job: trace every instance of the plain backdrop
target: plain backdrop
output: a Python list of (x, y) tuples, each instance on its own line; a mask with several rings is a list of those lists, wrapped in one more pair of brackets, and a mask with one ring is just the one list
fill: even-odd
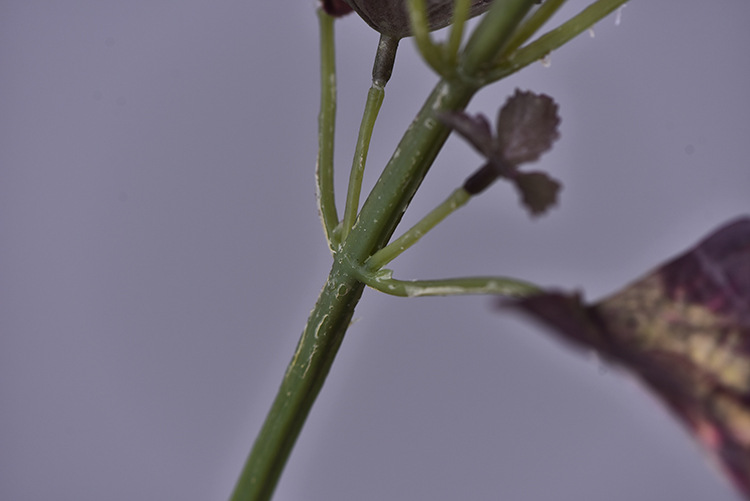
[[(314, 0), (129, 0), (3, 0), (0, 4), (0, 499), (17, 501), (226, 500), (270, 404), (331, 263), (313, 201), (318, 99), (317, 25)], [(558, 343), (543, 328), (511, 313), (496, 311), (487, 297), (401, 299), (368, 290), (277, 489), (277, 501), (314, 500), (732, 501), (739, 498), (681, 426), (629, 375)], [(750, 3), (744, 0), (654, 0), (627, 4), (618, 26), (613, 14), (551, 56), (549, 68), (539, 63), (479, 93), (468, 109), (493, 115), (516, 87), (551, 94), (560, 104), (563, 137), (538, 165), (565, 183), (558, 208), (534, 221), (520, 208), (512, 188), (499, 184), (446, 221), (392, 264), (398, 278), (430, 278), (474, 274), (506, 274), (599, 299), (688, 247), (723, 222), (750, 211), (750, 30)], [(378, 36), (354, 15), (337, 22), (339, 102), (336, 161), (340, 194), (344, 189)], [(365, 184), (370, 187), (436, 79), (404, 40), (373, 141)], [(466, 143), (451, 137), (403, 221), (413, 224), (482, 162)], [(587, 2), (571, 0), (557, 21), (581, 9)]]

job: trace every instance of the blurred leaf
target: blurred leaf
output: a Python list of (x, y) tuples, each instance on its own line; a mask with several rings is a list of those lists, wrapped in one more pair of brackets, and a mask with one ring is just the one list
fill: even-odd
[(592, 305), (584, 304), (579, 295), (550, 292), (509, 303), (553, 327), (559, 336), (586, 350), (594, 350), (603, 357), (632, 371), (666, 403), (724, 468), (741, 491), (750, 499), (750, 217), (744, 217), (719, 229), (686, 253), (676, 258), (619, 292)]
[(551, 148), (553, 142), (559, 138), (558, 128), (560, 123), (557, 104), (549, 96), (516, 89), (515, 93), (506, 103), (499, 112), (497, 122), (497, 130), (498, 136), (496, 146), (498, 153), (508, 162), (515, 165), (535, 161), (545, 152)]
[(463, 187), (471, 196), (480, 193), (501, 177), (512, 180), (521, 194), (523, 205), (534, 215), (540, 215), (556, 203), (561, 184), (544, 173), (538, 172), (522, 173), (517, 169), (521, 164), (537, 160), (545, 152), (550, 149), (554, 141), (559, 138), (558, 128), (560, 123), (557, 104), (548, 96), (518, 89), (498, 112), (497, 135), (493, 136), (489, 121), (481, 114), (473, 116), (463, 112), (442, 113), (438, 118), (452, 128), (485, 157), (488, 161), (467, 178)]
[(490, 159), (494, 154), (494, 140), (491, 129), (490, 123), (484, 115), (478, 114), (473, 116), (464, 112), (454, 111), (450, 112), (441, 113), (439, 117), (442, 122), (453, 129), (473, 146), (479, 153)]
[(542, 172), (531, 172), (527, 173), (517, 172), (514, 181), (518, 190), (522, 196), (522, 204), (534, 215), (540, 215), (546, 211), (557, 202), (557, 195), (561, 188), (561, 184)]

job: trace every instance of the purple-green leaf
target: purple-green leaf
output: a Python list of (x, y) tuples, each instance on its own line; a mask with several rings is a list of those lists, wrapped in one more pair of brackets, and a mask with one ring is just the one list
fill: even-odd
[(522, 198), (522, 204), (529, 210), (532, 215), (540, 215), (557, 203), (557, 197), (562, 185), (545, 173), (536, 171), (527, 173), (521, 172), (517, 172), (513, 180)]
[(650, 387), (687, 426), (723, 467), (746, 498), (750, 499), (750, 217), (745, 217), (723, 226), (690, 250), (613, 295), (593, 304), (584, 304), (579, 295), (550, 292), (509, 303), (551, 326), (560, 337), (586, 350), (594, 350), (604, 358), (628, 368)]

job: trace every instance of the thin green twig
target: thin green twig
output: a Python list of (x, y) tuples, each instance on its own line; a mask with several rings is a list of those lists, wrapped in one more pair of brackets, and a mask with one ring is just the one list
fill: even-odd
[(366, 266), (368, 270), (378, 270), (394, 259), (417, 242), (429, 231), (442, 221), (449, 215), (467, 203), (471, 196), (464, 188), (458, 188), (451, 193), (445, 200), (431, 211), (401, 236), (371, 256), (366, 262)]
[(542, 290), (537, 286), (528, 282), (506, 277), (484, 276), (452, 278), (432, 280), (399, 280), (392, 278), (392, 270), (382, 270), (376, 274), (362, 273), (359, 278), (370, 287), (390, 295), (405, 297), (436, 296), (486, 294), (499, 295), (511, 297), (522, 297), (538, 293)]
[(422, 56), (431, 68), (440, 75), (446, 76), (448, 68), (446, 67), (441, 47), (435, 44), (430, 34), (429, 24), (427, 14), (427, 6), (425, 0), (407, 0), (407, 9), (409, 14), (411, 26), (415, 42)]
[(506, 0), (494, 2), (471, 35), (460, 58), (459, 73), (470, 79), (476, 78), (487, 69), (486, 66), (488, 61), (492, 61), (502, 52), (513, 35), (518, 25), (535, 4), (536, 0)]
[(505, 77), (542, 58), (588, 29), (621, 6), (629, 0), (599, 0), (575, 16), (558, 27), (549, 31), (534, 41), (512, 53), (484, 76), (483, 83), (490, 83)]
[(360, 128), (353, 162), (350, 174), (344, 216), (341, 231), (341, 241), (345, 240), (354, 225), (359, 207), (364, 171), (374, 126), (384, 98), (384, 88), (376, 83), (373, 83), (369, 90)]
[(464, 29), (470, 10), (471, 4), (471, 0), (455, 0), (453, 14), (453, 21), (450, 30), (449, 36), (444, 48), (446, 62), (452, 67), (456, 67), (458, 60), (458, 54), (463, 38)]
[(334, 252), (337, 246), (335, 231), (339, 221), (335, 203), (334, 182), (334, 141), (336, 106), (336, 78), (335, 57), (334, 18), (326, 14), (322, 9), (318, 9), (318, 13), (320, 33), (320, 40), (321, 102), (318, 119), (318, 152), (316, 170), (317, 202), (319, 212), (329, 247)]
[(566, 0), (545, 0), (522, 24), (516, 31), (501, 55), (508, 54), (513, 52), (530, 38), (562, 7)]

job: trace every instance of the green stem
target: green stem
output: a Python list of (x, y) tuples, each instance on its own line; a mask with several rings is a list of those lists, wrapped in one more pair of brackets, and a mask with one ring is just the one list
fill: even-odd
[(344, 251), (352, 257), (355, 263), (361, 263), (386, 244), (449, 134), (450, 130), (434, 117), (438, 114), (446, 111), (463, 109), (478, 88), (455, 78), (439, 82), (408, 129), (362, 207), (357, 221), (343, 247)]
[(414, 122), (405, 135), (364, 205), (357, 223), (336, 256), (329, 278), (311, 314), (272, 406), (243, 469), (232, 497), (232, 501), (269, 501), (300, 430), (329, 371), (364, 287), (358, 268), (378, 248), (382, 247), (391, 236), (401, 216), (449, 133), (434, 117), (435, 113), (464, 107), (477, 89), (458, 82), (441, 81), (429, 97)]
[(535, 4), (535, 0), (505, 0), (494, 2), (470, 37), (467, 43), (460, 61), (459, 72), (471, 78), (476, 78), (485, 70), (488, 61), (493, 61), (504, 49), (521, 21)]
[(432, 69), (440, 75), (447, 76), (447, 69), (443, 57), (442, 49), (434, 43), (430, 34), (429, 24), (428, 20), (426, 0), (407, 0), (407, 7), (410, 19), (410, 23), (415, 42), (421, 55)]
[(344, 261), (336, 259), (327, 281), (309, 318), (292, 359), (287, 369), (276, 397), (250, 453), (231, 498), (232, 501), (265, 501), (270, 499), (289, 455), (328, 373), (350, 322), (355, 308), (364, 287)]
[(350, 175), (344, 216), (342, 227), (341, 241), (345, 241), (354, 224), (358, 210), (365, 166), (375, 122), (384, 98), (384, 88), (376, 83), (373, 83), (368, 93), (365, 108), (360, 126), (358, 139)]
[(334, 18), (326, 14), (323, 10), (319, 8), (318, 13), (320, 31), (321, 71), (321, 105), (318, 120), (318, 153), (316, 170), (317, 199), (319, 212), (330, 249), (335, 250), (337, 246), (336, 239), (334, 232), (339, 222), (335, 202), (333, 173), (334, 141), (336, 106), (336, 80), (334, 26)]
[(471, 196), (464, 188), (459, 188), (453, 191), (450, 196), (397, 239), (393, 241), (370, 257), (366, 262), (367, 269), (372, 270), (378, 270), (394, 259), (421, 239), (424, 235), (456, 210), (466, 204)]
[(432, 280), (401, 280), (393, 279), (391, 270), (382, 270), (381, 272), (373, 274), (362, 272), (360, 277), (368, 286), (387, 294), (404, 297), (437, 296), (455, 295), (486, 294), (501, 295), (511, 297), (522, 297), (541, 292), (540, 288), (528, 282), (505, 277), (484, 276), (455, 278)]
[(529, 17), (517, 30), (505, 48), (503, 53), (510, 53), (514, 51), (524, 43), (540, 29), (559, 9), (567, 0), (545, 0)]
[(511, 54), (507, 58), (486, 74), (482, 84), (490, 83), (505, 77), (540, 59), (590, 28), (597, 22), (625, 4), (628, 0), (599, 0), (575, 16), (558, 27), (544, 34), (534, 41)]
[(471, 0), (456, 0), (454, 4), (453, 19), (450, 29), (450, 34), (445, 45), (445, 57), (449, 67), (454, 68), (458, 62), (458, 55), (463, 37), (464, 30), (469, 13), (471, 4)]

